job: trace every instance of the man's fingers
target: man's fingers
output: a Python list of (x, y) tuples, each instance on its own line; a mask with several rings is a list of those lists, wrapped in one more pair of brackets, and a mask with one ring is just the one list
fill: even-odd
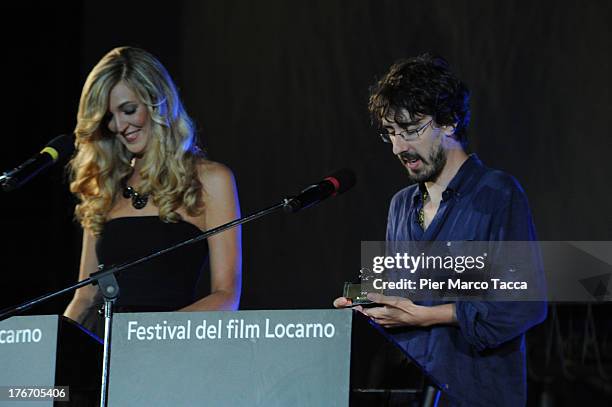
[(394, 306), (397, 306), (402, 300), (406, 300), (404, 298), (395, 296), (386, 296), (382, 294), (376, 293), (368, 293), (367, 298), (371, 301), (375, 302), (376, 303)]
[(372, 320), (376, 323), (386, 328), (390, 327), (394, 327), (398, 326), (398, 323), (394, 321), (383, 317), (377, 318), (371, 317)]
[(343, 308), (351, 305), (352, 303), (352, 301), (351, 300), (346, 298), (347, 297), (337, 297), (333, 302), (333, 306), (336, 308)]
[(369, 308), (365, 310), (364, 309), (364, 314), (368, 315), (369, 317), (376, 318), (381, 318), (386, 316), (386, 311), (385, 307), (376, 307), (372, 308)]

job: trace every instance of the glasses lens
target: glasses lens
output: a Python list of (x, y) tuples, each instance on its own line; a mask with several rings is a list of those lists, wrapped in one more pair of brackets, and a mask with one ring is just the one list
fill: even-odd
[(391, 143), (391, 141), (389, 133), (384, 131), (379, 132), (379, 134), (382, 141), (386, 143)]
[(405, 129), (401, 134), (402, 138), (407, 141), (413, 141), (419, 138), (424, 132), (426, 128), (431, 122), (430, 120), (429, 122), (416, 129), (409, 129), (411, 130)]
[(405, 131), (401, 133), (401, 137), (406, 141), (411, 141), (416, 140), (419, 136), (418, 132), (414, 131)]

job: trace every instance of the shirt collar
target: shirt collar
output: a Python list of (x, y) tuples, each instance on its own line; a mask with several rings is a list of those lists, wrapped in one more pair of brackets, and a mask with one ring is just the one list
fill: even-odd
[(473, 183), (477, 178), (476, 175), (480, 173), (484, 167), (481, 161), (475, 153), (469, 155), (467, 160), (462, 165), (447, 187), (445, 191), (450, 191), (451, 196), (455, 195), (460, 196), (470, 190)]

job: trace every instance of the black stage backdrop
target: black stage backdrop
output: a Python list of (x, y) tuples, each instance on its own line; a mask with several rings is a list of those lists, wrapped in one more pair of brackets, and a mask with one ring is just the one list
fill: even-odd
[[(0, 170), (8, 170), (35, 153), (53, 136), (73, 130), (80, 91), (87, 73), (104, 53), (118, 45), (141, 46), (158, 56), (174, 77), (211, 158), (231, 166), (237, 178), (243, 215), (275, 203), (337, 168), (348, 167), (356, 171), (359, 183), (352, 191), (295, 215), (276, 214), (243, 227), (244, 270), (241, 309), (326, 308), (341, 292), (343, 282), (357, 278), (361, 240), (383, 240), (388, 203), (394, 193), (407, 184), (407, 177), (387, 145), (381, 143), (370, 126), (366, 106), (369, 87), (396, 59), (429, 51), (445, 56), (472, 91), (472, 121), (469, 132), (471, 147), (487, 165), (509, 171), (524, 185), (541, 240), (610, 240), (612, 233), (612, 193), (609, 186), (611, 142), (611, 7), (609, 1), (541, 1), (537, 2), (457, 1), (178, 1), (170, 3), (112, 1), (6, 4), (1, 6), (5, 102)], [(81, 229), (72, 220), (73, 201), (59, 165), (17, 191), (0, 195), (2, 239), (2, 306), (7, 306), (72, 283), (77, 279)], [(66, 297), (36, 308), (29, 313), (60, 313), (70, 299)]]

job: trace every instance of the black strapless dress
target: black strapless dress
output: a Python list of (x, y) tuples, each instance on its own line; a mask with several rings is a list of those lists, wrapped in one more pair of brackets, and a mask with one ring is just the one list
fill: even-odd
[[(117, 277), (120, 293), (114, 308), (114, 312), (148, 312), (175, 311), (196, 301), (196, 290), (204, 268), (208, 263), (208, 246), (205, 240), (180, 248), (122, 271)], [(96, 242), (96, 252), (100, 264), (104, 264), (107, 268), (143, 257), (178, 243), (197, 236), (202, 233), (195, 225), (184, 221), (176, 223), (163, 223), (158, 216), (143, 216), (141, 217), (124, 217), (112, 219), (105, 224), (103, 232)], [(104, 330), (103, 314), (100, 310), (103, 301), (101, 294), (83, 322), (83, 326), (102, 338)], [(203, 278), (198, 292), (210, 292), (209, 277)]]

